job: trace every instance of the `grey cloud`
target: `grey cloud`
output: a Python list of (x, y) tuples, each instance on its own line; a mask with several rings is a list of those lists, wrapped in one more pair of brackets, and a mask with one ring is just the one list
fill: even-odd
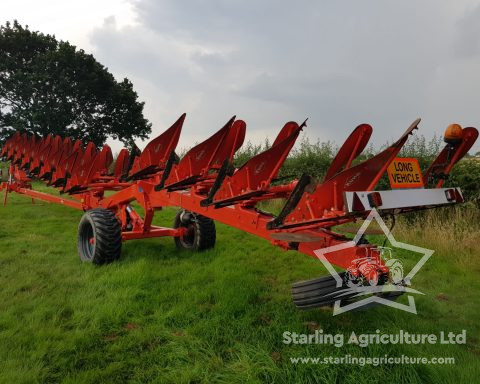
[(456, 53), (465, 58), (471, 58), (476, 56), (480, 56), (480, 3), (477, 7), (470, 9), (466, 12), (464, 17), (457, 22), (457, 33), (454, 42), (454, 48)]
[[(130, 77), (147, 103), (148, 116), (160, 131), (184, 109), (191, 113), (184, 133), (185, 139), (198, 140), (220, 127), (224, 120), (235, 113), (249, 123), (247, 135), (255, 139), (266, 134), (273, 138), (284, 121), (311, 117), (307, 133), (313, 139), (342, 141), (353, 127), (362, 122), (370, 122), (377, 128), (374, 135), (377, 145), (393, 139), (418, 115), (424, 118), (422, 133), (431, 136), (453, 121), (478, 124), (478, 108), (461, 101), (475, 98), (480, 81), (474, 56), (478, 25), (474, 21), (480, 7), (472, 8), (469, 0), (452, 3), (447, 1), (401, 2), (395, 0), (353, 1), (221, 1), (136, 0), (134, 4), (139, 20), (138, 25), (120, 29), (110, 21), (92, 33), (92, 42), (96, 48), (96, 55), (117, 74)], [(467, 53), (459, 63), (451, 44)]]

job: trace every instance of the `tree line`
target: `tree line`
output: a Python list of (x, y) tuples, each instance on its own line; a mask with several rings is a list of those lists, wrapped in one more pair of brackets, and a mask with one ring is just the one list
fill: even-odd
[(118, 139), (129, 147), (135, 138), (146, 139), (151, 131), (151, 125), (143, 114), (144, 103), (140, 102), (131, 82), (126, 78), (118, 82), (111, 73), (91, 55), (65, 41), (59, 41), (54, 36), (31, 30), (16, 21), (0, 26), (0, 144), (15, 131), (29, 132), (41, 136), (51, 133), (91, 142), (100, 147), (109, 138)]

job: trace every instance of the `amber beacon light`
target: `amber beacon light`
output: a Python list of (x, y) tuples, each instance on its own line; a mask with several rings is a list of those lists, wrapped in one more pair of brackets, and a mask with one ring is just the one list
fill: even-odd
[(444, 135), (444, 141), (449, 144), (453, 144), (451, 145), (457, 144), (462, 141), (462, 128), (459, 124), (453, 123), (455, 124), (450, 124), (446, 129)]

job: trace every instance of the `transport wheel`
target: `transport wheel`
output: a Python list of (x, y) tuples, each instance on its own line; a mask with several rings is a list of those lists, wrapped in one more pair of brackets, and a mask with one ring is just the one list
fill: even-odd
[(122, 243), (121, 230), (120, 224), (116, 216), (112, 211), (100, 208), (96, 208), (85, 212), (79, 224), (78, 231), (78, 239), (77, 243), (79, 256), (84, 261), (96, 264), (102, 264), (112, 262), (120, 257)]
[(187, 228), (187, 232), (182, 236), (173, 238), (178, 249), (184, 249), (194, 251), (199, 251), (209, 249), (214, 247), (216, 239), (216, 231), (215, 224), (213, 220), (204, 216), (184, 210), (180, 210), (177, 214), (174, 221), (174, 228), (184, 227)]

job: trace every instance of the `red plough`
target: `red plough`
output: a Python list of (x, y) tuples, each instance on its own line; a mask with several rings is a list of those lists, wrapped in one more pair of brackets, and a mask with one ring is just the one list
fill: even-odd
[[(316, 258), (316, 251), (351, 241), (348, 237), (334, 230), (336, 226), (365, 219), (374, 207), (381, 214), (396, 214), (464, 202), (459, 188), (442, 188), (444, 181), (455, 164), (467, 153), (478, 137), (477, 129), (456, 127), (454, 137), (446, 137), (447, 144), (423, 176), (425, 183), (435, 188), (376, 191), (375, 187), (420, 122), (416, 120), (397, 141), (377, 155), (363, 162), (354, 162), (366, 146), (372, 134), (372, 127), (366, 123), (358, 126), (343, 144), (321, 183), (317, 183), (308, 174), (287, 184), (279, 184), (278, 174), (301, 131), (307, 125), (287, 122), (270, 148), (252, 158), (236, 170), (233, 164), (234, 155), (244, 142), (246, 123), (233, 116), (223, 127), (208, 139), (193, 148), (180, 160), (175, 152), (185, 119), (184, 113), (170, 128), (149, 143), (142, 152), (121, 150), (111, 174), (112, 152), (106, 144), (100, 150), (91, 142), (84, 148), (81, 142), (50, 135), (46, 139), (16, 132), (4, 145), (0, 156), (11, 162), (8, 182), (1, 183), (0, 189), (5, 191), (5, 203), (9, 192), (24, 194), (32, 198), (61, 204), (85, 211), (79, 226), (78, 251), (82, 260), (99, 264), (113, 261), (120, 257), (122, 241), (154, 237), (173, 236), (178, 248), (198, 251), (211, 248), (216, 244), (215, 220), (266, 239), (286, 250), (293, 249)], [(390, 269), (382, 260), (376, 247), (364, 241), (349, 248), (324, 254), (331, 264), (347, 269), (343, 276), (354, 276), (357, 281), (402, 285), (406, 283), (392, 278)], [(294, 284), (292, 292), (295, 304), (301, 309), (333, 304), (332, 292), (346, 288), (337, 285), (332, 276)], [(180, 207), (172, 228), (151, 225), (155, 211), (167, 206)], [(278, 198), (286, 199), (284, 207), (276, 216), (256, 208), (259, 202)], [(33, 190), (31, 180), (37, 178), (58, 189), (63, 195), (55, 196)], [(142, 216), (131, 206), (136, 201), (145, 212)], [(395, 299), (399, 294), (392, 294), (388, 299)]]

